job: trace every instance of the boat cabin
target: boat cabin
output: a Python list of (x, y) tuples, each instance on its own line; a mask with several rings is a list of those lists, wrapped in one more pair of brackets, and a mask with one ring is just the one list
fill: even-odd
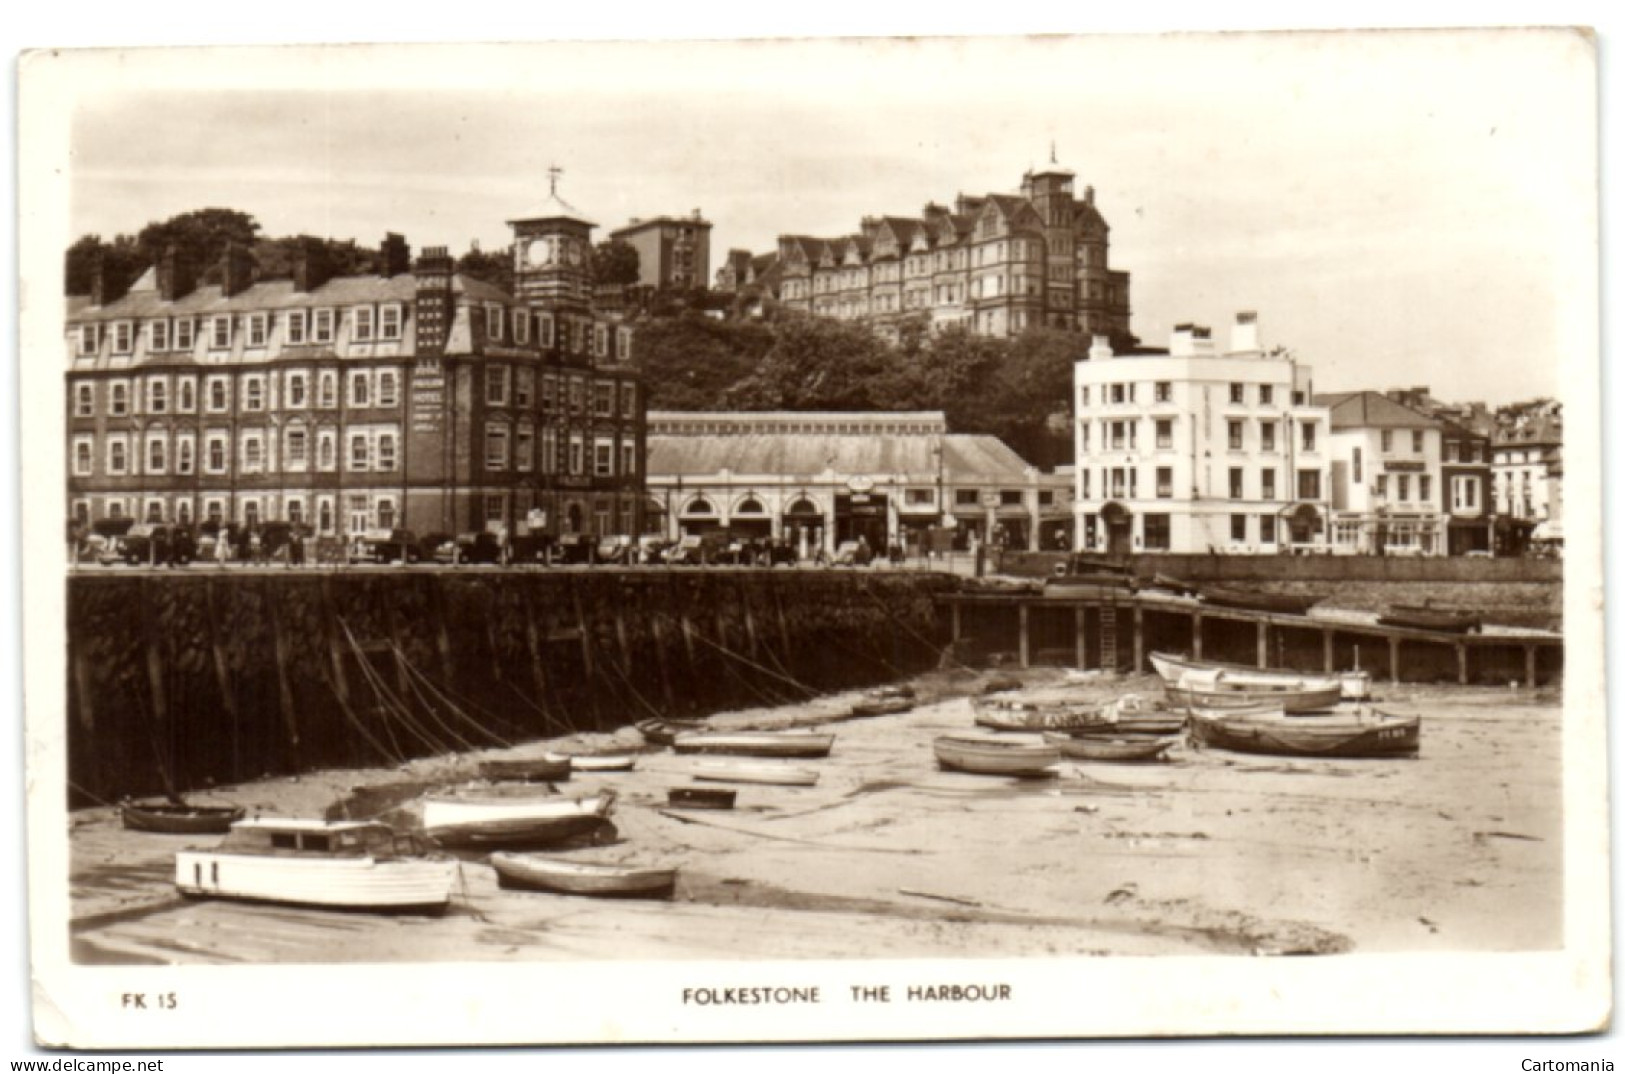
[(387, 825), (375, 822), (253, 818), (235, 823), (222, 844), (222, 850), (252, 853), (390, 857), (416, 853), (418, 849), (410, 833), (398, 833)]

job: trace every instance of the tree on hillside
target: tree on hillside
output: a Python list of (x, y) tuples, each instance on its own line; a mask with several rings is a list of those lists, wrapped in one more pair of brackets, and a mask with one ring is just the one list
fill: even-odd
[(499, 251), (484, 251), (474, 248), (463, 255), (456, 261), (456, 272), (493, 285), (510, 294), (514, 292), (513, 250), (511, 245)]
[(148, 264), (133, 236), (119, 235), (111, 242), (104, 242), (98, 235), (86, 235), (77, 240), (65, 253), (64, 293), (68, 295), (87, 295), (91, 294), (98, 259), (112, 293), (120, 293), (132, 283)]
[(742, 409), (845, 410), (887, 409), (898, 401), (891, 393), (894, 351), (866, 325), (808, 317), (794, 317), (781, 320), (773, 326), (773, 345), (746, 382), (740, 385), (736, 397)]
[(640, 277), (640, 261), (637, 249), (623, 240), (612, 239), (599, 243), (594, 249), (593, 268), (595, 285), (636, 286)]
[(261, 238), (254, 247), (259, 277), (263, 279), (291, 278), (300, 253), (307, 248), (319, 248), (325, 253), (331, 274), (335, 276), (363, 275), (381, 271), (382, 254), (377, 248), (360, 246), (353, 240), (342, 241), (300, 235), (280, 238)]
[(228, 244), (234, 242), (249, 248), (254, 247), (260, 226), (248, 213), (220, 208), (207, 208), (177, 215), (161, 222), (150, 223), (137, 235), (137, 243), (147, 263), (156, 263), (171, 245), (198, 269), (200, 282), (207, 284), (219, 283), (222, 256)]
[(651, 318), (638, 323), (636, 348), (652, 408), (686, 410), (723, 410), (744, 408), (737, 398), (740, 387), (747, 381), (773, 343), (772, 331), (762, 325), (717, 321), (692, 312), (673, 317)]

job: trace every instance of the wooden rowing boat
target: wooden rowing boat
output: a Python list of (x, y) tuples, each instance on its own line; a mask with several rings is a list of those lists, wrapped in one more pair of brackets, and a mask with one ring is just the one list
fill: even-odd
[(1293, 717), (1279, 710), (1240, 712), (1194, 708), (1191, 713), (1192, 738), (1198, 745), (1246, 753), (1304, 757), (1368, 758), (1416, 755), (1419, 751), (1420, 717), (1396, 717), (1370, 709), (1313, 718)]
[(479, 763), (478, 772), (482, 778), (495, 781), (543, 782), (559, 782), (568, 780), (572, 770), (572, 759), (565, 755), (550, 753), (536, 757), (486, 760)]
[(1104, 708), (1098, 703), (1020, 701), (1002, 698), (977, 697), (971, 699), (975, 725), (997, 731), (1031, 732), (1077, 727), (1099, 722)]
[(881, 698), (871, 697), (853, 704), (849, 712), (850, 717), (869, 717), (898, 714), (913, 710), (914, 704), (912, 700), (902, 697)]
[(726, 810), (734, 808), (738, 791), (729, 788), (695, 787), (675, 787), (668, 790), (668, 803), (672, 808)]
[(705, 720), (651, 718), (635, 722), (634, 726), (649, 743), (656, 745), (671, 746), (677, 735), (682, 733), (703, 732), (711, 728)]
[(707, 781), (796, 786), (814, 786), (818, 781), (820, 773), (811, 769), (764, 761), (706, 761), (698, 764), (693, 774), (695, 779)]
[(199, 806), (182, 803), (147, 803), (125, 802), (120, 807), (123, 826), (130, 830), (164, 834), (220, 834), (228, 832), (232, 824), (244, 817), (245, 809), (234, 806)]
[(1044, 580), (1043, 595), (1047, 598), (1072, 599), (1096, 599), (1111, 600), (1120, 599), (1131, 594), (1135, 587), (1131, 577), (1112, 573), (1061, 574)]
[(1482, 617), (1471, 611), (1443, 609), (1422, 605), (1395, 604), (1388, 607), (1376, 620), (1379, 625), (1440, 632), (1465, 633), (1482, 631)]
[(1079, 734), (1052, 731), (1043, 733), (1045, 741), (1056, 747), (1064, 757), (1083, 760), (1123, 763), (1145, 762), (1159, 760), (1180, 740), (1176, 735), (1142, 735), (1101, 732)]
[(590, 796), (572, 798), (527, 787), (499, 787), (471, 788), (428, 796), (423, 803), (424, 832), (439, 845), (463, 847), (494, 846), (545, 846), (598, 831), (604, 826), (613, 808), (615, 793), (609, 789)]
[(1158, 572), (1154, 574), (1151, 583), (1151, 588), (1165, 591), (1184, 596), (1191, 596), (1198, 595), (1200, 591), (1199, 586), (1170, 575)]
[(376, 822), (330, 821), (296, 818), (254, 818), (236, 822), (218, 848), (185, 850), (176, 854), (175, 886), (183, 895), (230, 898), (342, 909), (439, 912), (448, 904), (457, 875), (456, 860), (424, 854), (413, 837)]
[(563, 894), (604, 897), (669, 897), (675, 889), (677, 869), (671, 868), (578, 862), (532, 854), (497, 852), (491, 855), (490, 861), (497, 874), (499, 887), (541, 891)]
[(828, 756), (835, 738), (834, 734), (808, 731), (785, 730), (781, 731), (757, 731), (686, 733), (677, 735), (673, 747), (677, 753), (723, 754), (766, 757), (813, 758)]
[(1325, 599), (1324, 595), (1299, 595), (1268, 593), (1221, 586), (1202, 586), (1198, 591), (1204, 602), (1217, 606), (1281, 614), (1304, 615), (1312, 607)]
[(945, 769), (979, 774), (1034, 778), (1055, 776), (1060, 758), (1059, 749), (1047, 743), (989, 736), (950, 735), (937, 737), (932, 744), (938, 765)]
[(1264, 701), (1280, 704), (1288, 712), (1306, 712), (1330, 708), (1338, 703), (1344, 691), (1343, 677), (1336, 675), (1311, 675), (1290, 671), (1249, 668), (1244, 666), (1192, 660), (1171, 654), (1151, 653), (1149, 659), (1163, 682), (1168, 704), (1172, 708), (1245, 706)]
[(628, 754), (599, 754), (595, 755), (572, 755), (569, 759), (573, 771), (589, 773), (620, 772), (633, 770), (636, 766), (636, 756)]

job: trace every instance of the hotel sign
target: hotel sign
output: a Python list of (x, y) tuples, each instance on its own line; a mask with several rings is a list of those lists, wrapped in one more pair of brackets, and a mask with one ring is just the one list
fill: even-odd
[(424, 366), (414, 371), (412, 380), (411, 403), (411, 415), (412, 431), (418, 433), (439, 433), (443, 426), (446, 395), (446, 381), (437, 362), (430, 366)]
[(1384, 462), (1384, 469), (1389, 472), (1426, 472), (1426, 463), (1420, 460), (1390, 460)]

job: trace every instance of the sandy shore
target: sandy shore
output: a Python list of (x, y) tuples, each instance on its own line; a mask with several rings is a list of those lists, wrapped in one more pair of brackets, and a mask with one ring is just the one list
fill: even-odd
[[(1421, 757), (1413, 760), (1293, 760), (1176, 748), (1169, 763), (1139, 766), (1067, 762), (1055, 780), (1020, 781), (939, 771), (930, 750), (933, 736), (971, 727), (970, 697), (996, 672), (937, 672), (917, 680), (918, 706), (906, 714), (830, 723), (838, 740), (815, 788), (740, 786), (736, 810), (683, 813), (667, 809), (667, 788), (689, 784), (698, 759), (650, 748), (630, 773), (576, 775), (562, 790), (617, 789), (618, 843), (567, 852), (583, 860), (671, 863), (682, 869), (675, 898), (659, 902), (602, 901), (500, 890), (489, 866), (473, 859), (461, 866), (462, 889), (443, 917), (388, 917), (177, 898), (171, 885), (175, 849), (206, 840), (125, 832), (110, 808), (73, 814), (71, 888), (75, 959), (99, 963), (223, 963), (519, 959), (845, 958), (1544, 950), (1562, 944), (1561, 701), (1555, 692), (1429, 687), (1378, 688), (1384, 710), (1424, 716)], [(629, 728), (612, 735), (579, 735), (499, 753), (433, 758), (394, 769), (322, 772), (219, 789), (195, 801), (238, 803), (265, 814), (317, 816), (356, 786), (396, 782), (429, 785), (471, 776), (480, 757), (642, 748), (641, 736)], [(1155, 679), (1078, 679), (1050, 669), (1020, 674), (1028, 696), (1110, 697), (1128, 691), (1157, 695)], [(777, 709), (725, 714), (712, 720), (723, 727), (803, 724), (844, 713), (856, 694)]]

